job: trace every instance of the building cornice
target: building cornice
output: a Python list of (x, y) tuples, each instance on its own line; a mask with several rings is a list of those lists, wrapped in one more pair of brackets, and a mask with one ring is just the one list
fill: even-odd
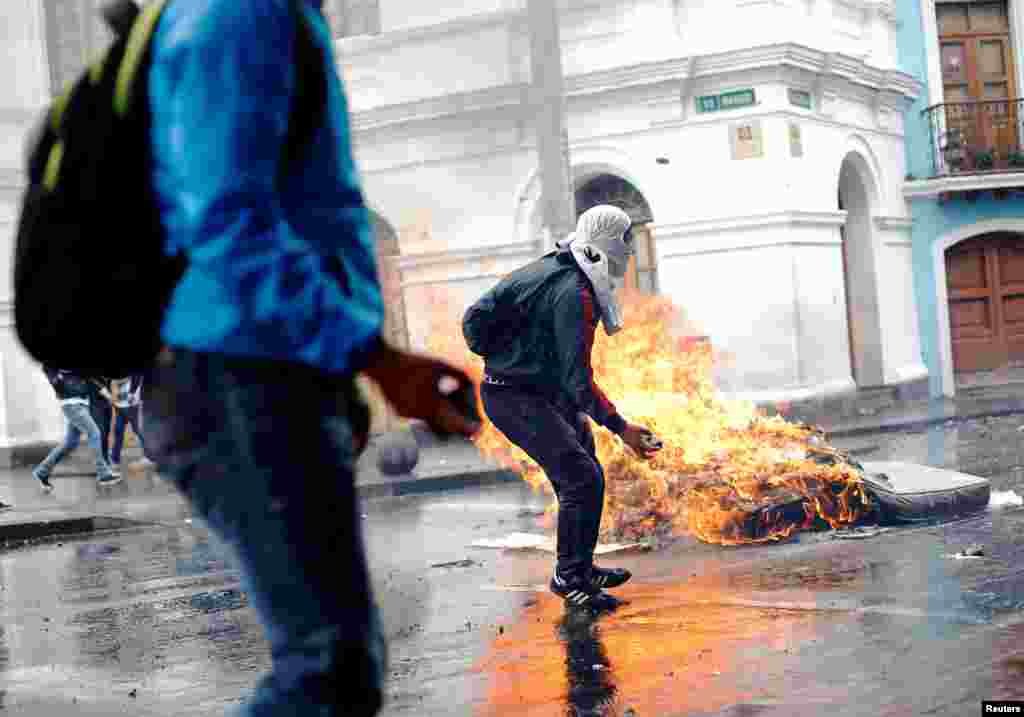
[(898, 18), (894, 0), (840, 0), (845, 5), (856, 8), (866, 12), (873, 12), (893, 23), (897, 22)]
[(25, 188), (26, 184), (26, 178), (24, 172), (18, 169), (7, 167), (0, 167), (0, 190), (14, 190), (19, 191)]
[(933, 197), (943, 193), (952, 192), (980, 191), (1016, 188), (1024, 188), (1024, 173), (1004, 172), (1000, 173), (951, 176), (904, 182), (903, 193), (906, 198), (922, 198)]
[(764, 229), (807, 227), (840, 227), (846, 222), (846, 211), (795, 211), (787, 211), (698, 221), (672, 225), (656, 224), (652, 231), (659, 245), (659, 261), (675, 257), (727, 253), (750, 250), (802, 246), (837, 246), (842, 243), (837, 231), (834, 236), (824, 236), (781, 232), (760, 233)]
[(396, 266), (403, 272), (429, 267), (444, 266), (490, 259), (516, 258), (524, 256), (537, 256), (541, 250), (540, 245), (537, 241), (519, 241), (502, 244), (449, 249), (438, 251), (402, 254), (397, 257)]
[(908, 231), (912, 229), (913, 221), (911, 217), (877, 216), (873, 218), (877, 228), (884, 231)]
[[(436, 41), (451, 35), (499, 26), (520, 25), (525, 33), (527, 17), (524, 3), (520, 3), (518, 7), (471, 14), (432, 24), (392, 30), (373, 35), (338, 38), (334, 43), (340, 57), (350, 57), (383, 52), (401, 45)], [(619, 4), (623, 0), (574, 0), (568, 3), (560, 2), (560, 11), (562, 15)]]
[(14, 303), (13, 298), (8, 297), (0, 300), (0, 328), (6, 329), (14, 327)]
[(657, 224), (653, 231), (658, 239), (672, 239), (690, 236), (782, 226), (841, 226), (846, 222), (847, 212), (841, 210), (829, 211), (813, 211), (792, 210), (778, 212), (739, 216), (734, 216), (672, 224)]
[(353, 57), (386, 51), (400, 45), (435, 41), (450, 35), (469, 32), (487, 27), (504, 25), (510, 22), (520, 21), (522, 10), (512, 9), (473, 14), (457, 18), (437, 24), (393, 30), (374, 35), (367, 35), (343, 38), (338, 38), (334, 44), (340, 57)]
[[(794, 43), (784, 43), (696, 57), (675, 58), (568, 76), (565, 83), (567, 95), (571, 98), (668, 83), (691, 84), (695, 80), (707, 80), (716, 76), (776, 67), (799, 68), (820, 77), (826, 86), (843, 81), (866, 88), (894, 103), (916, 100), (922, 90), (921, 84), (912, 76), (903, 72), (872, 67), (860, 59), (838, 53), (827, 53)], [(460, 93), (456, 93), (393, 105), (382, 106), (354, 113), (352, 123), (356, 133), (483, 112), (503, 112), (515, 118), (525, 117), (528, 109), (525, 99), (530, 86), (523, 82)]]
[(430, 121), (473, 113), (506, 111), (512, 108), (523, 108), (526, 104), (527, 84), (516, 83), (461, 93), (456, 93), (399, 104), (384, 106), (352, 114), (351, 124), (355, 132), (365, 132), (383, 128)]

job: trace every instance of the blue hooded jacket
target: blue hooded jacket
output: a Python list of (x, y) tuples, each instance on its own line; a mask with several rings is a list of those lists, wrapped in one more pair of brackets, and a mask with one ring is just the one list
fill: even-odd
[[(383, 307), (368, 219), (352, 154), (347, 104), (335, 63), (330, 32), (315, 0), (306, 0), (303, 7), (327, 66), (327, 105), (321, 125), (304, 156), (279, 187), (277, 175), (296, 83), (294, 56), (296, 32), (289, 0), (170, 0), (154, 33), (148, 90), (152, 117), (153, 183), (167, 235), (167, 253), (185, 250), (190, 264), (172, 298), (163, 327), (163, 338), (169, 345), (202, 352), (300, 362), (341, 374), (358, 368), (382, 329)], [(324, 270), (328, 257), (341, 258), (347, 286), (342, 286)]]

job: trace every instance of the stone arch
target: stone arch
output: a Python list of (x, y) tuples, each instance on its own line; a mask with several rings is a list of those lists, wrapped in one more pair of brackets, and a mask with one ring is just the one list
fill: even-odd
[(645, 225), (653, 222), (653, 213), (647, 199), (633, 183), (617, 174), (608, 172), (590, 175), (585, 181), (577, 182), (574, 188), (576, 197), (576, 213), (577, 217), (589, 208), (602, 204), (610, 204), (626, 211), (635, 225)]
[(398, 256), (400, 252), (399, 238), (397, 230), (381, 213), (371, 208), (369, 212), (371, 232), (375, 246), (380, 254), (384, 256)]
[(869, 184), (868, 189), (873, 206), (879, 210), (886, 205), (886, 197), (885, 190), (887, 177), (875, 151), (868, 140), (860, 134), (851, 134), (836, 164), (836, 177), (841, 172), (843, 164), (854, 155), (855, 159)]
[[(654, 186), (638, 169), (638, 163), (626, 152), (616, 147), (602, 144), (571, 147), (571, 178), (574, 191), (599, 175), (606, 174), (621, 178), (636, 188), (652, 208), (655, 202), (651, 193)], [(519, 185), (515, 193), (513, 212), (513, 232), (518, 242), (532, 243), (537, 241), (541, 231), (539, 207), (541, 188), (539, 169), (533, 168)], [(550, 246), (542, 246), (541, 251), (550, 251)], [(657, 209), (651, 213), (657, 217)]]
[(885, 382), (880, 299), (878, 280), (879, 257), (873, 218), (876, 214), (880, 198), (878, 179), (870, 164), (870, 159), (853, 149), (845, 155), (839, 169), (838, 194), (839, 208), (847, 213), (845, 225), (840, 228), (842, 244), (851, 368), (855, 383), (860, 387), (882, 386)]
[(625, 211), (633, 222), (632, 239), (635, 249), (635, 256), (631, 258), (629, 271), (626, 278), (626, 286), (651, 294), (659, 293), (657, 263), (652, 230), (654, 215), (647, 198), (632, 182), (615, 172), (581, 171), (574, 183), (577, 217), (594, 206), (605, 204), (615, 206)]
[(952, 230), (933, 243), (931, 248), (936, 304), (936, 339), (938, 343), (942, 393), (947, 396), (954, 396), (956, 391), (952, 355), (952, 340), (949, 310), (948, 281), (945, 256), (947, 250), (965, 240), (987, 234), (1005, 232), (1024, 235), (1024, 218), (1010, 218), (979, 221)]
[(398, 262), (400, 251), (399, 235), (392, 224), (379, 212), (369, 208), (370, 225), (377, 261), (379, 278), (384, 299), (385, 312), (383, 334), (397, 346), (408, 346), (409, 340), (401, 272)]

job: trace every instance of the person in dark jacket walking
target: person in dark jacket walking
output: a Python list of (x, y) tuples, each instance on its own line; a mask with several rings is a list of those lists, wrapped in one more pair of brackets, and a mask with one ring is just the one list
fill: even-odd
[(111, 468), (114, 475), (121, 475), (120, 462), (126, 429), (130, 425), (143, 451), (144, 457), (149, 458), (145, 454), (145, 446), (140, 417), (143, 377), (140, 373), (123, 379), (116, 379), (110, 382), (110, 391), (103, 396), (116, 408), (116, 417), (114, 421), (112, 444), (110, 455)]
[(102, 455), (105, 461), (110, 462), (110, 436), (113, 418), (113, 409), (110, 397), (111, 382), (106, 378), (92, 378), (89, 382), (89, 411), (99, 430)]
[(53, 488), (49, 478), (53, 468), (79, 445), (81, 435), (85, 434), (89, 446), (96, 454), (97, 481), (101, 485), (113, 485), (120, 482), (120, 478), (112, 475), (110, 467), (103, 454), (100, 442), (100, 431), (90, 413), (90, 397), (92, 390), (89, 380), (68, 371), (44, 367), (44, 371), (60, 402), (66, 421), (66, 432), (62, 443), (55, 447), (45, 459), (31, 473), (46, 493), (52, 492)]
[(604, 503), (604, 476), (587, 416), (617, 435), (639, 456), (651, 458), (656, 444), (649, 430), (625, 420), (594, 381), (591, 353), (599, 318), (610, 336), (622, 328), (621, 314), (613, 290), (624, 277), (631, 254), (629, 216), (615, 207), (602, 205), (581, 214), (576, 232), (557, 246), (557, 250), (508, 275), (465, 312), (462, 331), (471, 349), (485, 358), (485, 375), (480, 395), (491, 423), (542, 467), (559, 501), (556, 570), (549, 587), (569, 604), (601, 610), (615, 608), (620, 602), (602, 590), (619, 586), (632, 577), (627, 570), (598, 568), (593, 563)]

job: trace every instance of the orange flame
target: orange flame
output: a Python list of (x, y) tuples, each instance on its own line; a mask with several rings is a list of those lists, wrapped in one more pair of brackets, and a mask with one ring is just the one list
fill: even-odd
[[(595, 378), (629, 421), (650, 427), (666, 444), (652, 461), (639, 460), (613, 433), (595, 426), (596, 449), (605, 471), (607, 484), (602, 539), (641, 539), (687, 532), (708, 543), (729, 544), (780, 541), (819, 522), (835, 528), (861, 519), (869, 504), (860, 473), (840, 452), (827, 447), (816, 429), (766, 415), (751, 403), (724, 399), (716, 392), (712, 375), (717, 357), (704, 337), (696, 336), (680, 310), (664, 297), (654, 297), (635, 292), (624, 292), (625, 329), (610, 338), (599, 330), (592, 355)], [(467, 350), (459, 328), (460, 315), (440, 291), (432, 298), (429, 350), (464, 368), (478, 384), (483, 374), (482, 361)], [(520, 473), (535, 489), (551, 492), (541, 468), (486, 420), (475, 442), (482, 453)], [(549, 524), (558, 506), (553, 503), (548, 512)]]

